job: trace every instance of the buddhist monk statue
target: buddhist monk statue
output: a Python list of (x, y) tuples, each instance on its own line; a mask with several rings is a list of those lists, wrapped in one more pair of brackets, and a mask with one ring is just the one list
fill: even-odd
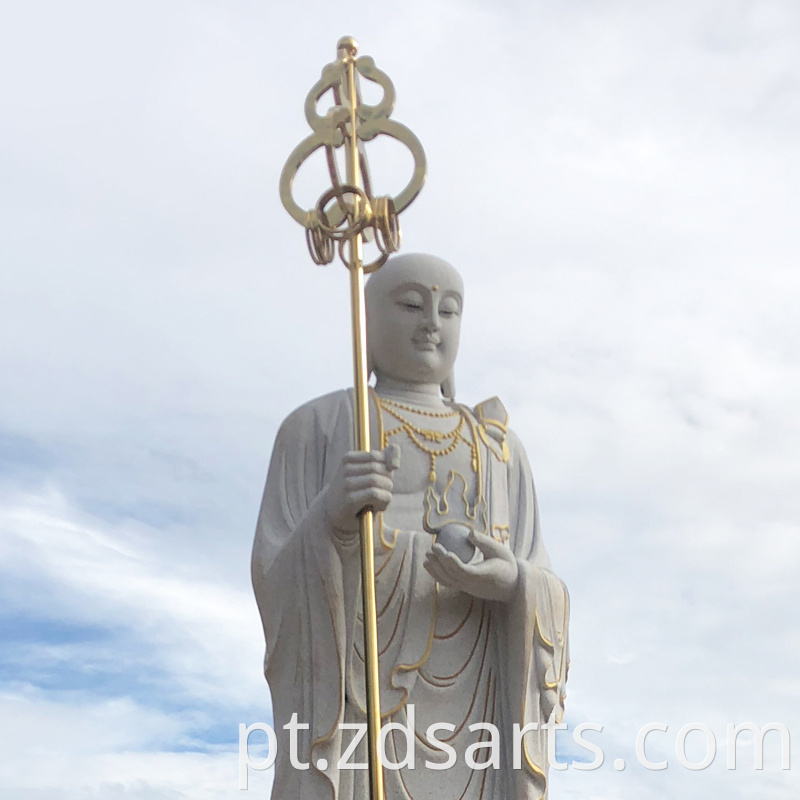
[[(370, 406), (372, 452), (353, 451), (353, 396), (344, 389), (314, 400), (291, 413), (277, 435), (260, 513), (253, 555), (253, 581), (266, 639), (265, 675), (271, 689), (278, 748), (272, 797), (276, 800), (368, 800), (367, 771), (339, 765), (365, 716), (363, 633), (361, 613), (358, 514), (368, 506), (375, 514), (375, 580), (377, 597), (380, 699), (386, 758), (394, 767), (384, 769), (386, 800), (533, 800), (547, 796), (548, 748), (544, 723), (562, 717), (568, 661), (568, 594), (552, 570), (540, 535), (537, 503), (528, 459), (497, 397), (471, 407), (456, 401), (454, 373), (464, 299), (463, 281), (451, 264), (430, 255), (396, 255), (369, 279), (366, 289), (369, 366), (375, 380)], [(347, 761), (358, 766), (367, 760), (363, 738)], [(290, 724), (295, 723), (296, 759), (290, 751)]]

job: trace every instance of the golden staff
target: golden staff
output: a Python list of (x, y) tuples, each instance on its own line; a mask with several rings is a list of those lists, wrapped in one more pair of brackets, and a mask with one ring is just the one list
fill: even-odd
[[(357, 57), (357, 42), (351, 37), (344, 37), (337, 43), (337, 60), (324, 67), (321, 78), (305, 98), (305, 117), (314, 132), (295, 148), (285, 164), (280, 181), (281, 200), (291, 216), (305, 228), (310, 255), (317, 265), (330, 264), (337, 251), (350, 272), (350, 284), (354, 377), (355, 421), (355, 449), (369, 452), (370, 443), (364, 275), (377, 270), (400, 245), (399, 215), (416, 197), (425, 181), (426, 161), (420, 142), (408, 128), (390, 119), (396, 94), (390, 79), (366, 56)], [(378, 754), (378, 737), (381, 719), (374, 570), (373, 510), (365, 508), (360, 515), (360, 544), (367, 711), (370, 800), (384, 800), (383, 774)], [(373, 197), (364, 143), (385, 134), (408, 146), (414, 159), (414, 171), (408, 184), (397, 197)], [(292, 186), (295, 175), (306, 159), (318, 149), (324, 147), (331, 184), (313, 209), (303, 210), (293, 199)], [(381, 101), (373, 106), (361, 102), (358, 77), (377, 83), (384, 90)], [(363, 241), (374, 242), (380, 252), (372, 263), (363, 265)], [(316, 109), (321, 98), (332, 91), (334, 103), (322, 117)], [(344, 149), (347, 181), (340, 181), (337, 151)]]

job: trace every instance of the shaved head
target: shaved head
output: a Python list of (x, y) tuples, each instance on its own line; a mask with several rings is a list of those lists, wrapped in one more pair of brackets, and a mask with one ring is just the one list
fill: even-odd
[[(366, 297), (369, 304), (371, 295), (381, 294), (385, 296), (399, 282), (416, 280), (421, 283), (426, 281), (432, 285), (445, 282), (457, 289), (463, 299), (463, 281), (457, 270), (448, 262), (436, 256), (420, 253), (410, 253), (390, 257), (381, 268), (369, 276), (366, 286)], [(438, 279), (447, 277), (447, 281)]]
[(453, 368), (458, 348), (463, 297), (463, 281), (455, 268), (443, 259), (425, 254), (404, 254), (389, 259), (384, 266), (370, 276), (366, 286), (368, 344), (370, 365), (379, 383), (386, 378), (412, 385), (435, 384), (441, 385), (446, 396), (451, 397), (453, 390)]

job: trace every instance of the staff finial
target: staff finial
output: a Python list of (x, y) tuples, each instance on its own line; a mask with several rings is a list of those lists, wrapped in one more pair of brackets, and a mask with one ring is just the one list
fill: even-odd
[[(390, 254), (400, 248), (400, 229), (397, 217), (416, 198), (424, 183), (426, 171), (425, 154), (417, 137), (405, 126), (390, 118), (394, 108), (395, 89), (387, 75), (376, 67), (370, 56), (357, 57), (358, 45), (352, 36), (344, 36), (337, 42), (337, 60), (323, 67), (321, 77), (308, 94), (305, 103), (305, 116), (313, 132), (294, 149), (287, 160), (280, 178), (281, 201), (292, 217), (306, 228), (307, 241), (312, 258), (316, 264), (328, 264), (333, 260), (337, 245), (342, 259), (349, 267), (350, 258), (345, 253), (345, 245), (360, 235), (377, 245), (379, 253), (376, 259), (363, 267), (366, 274), (379, 268)], [(373, 196), (365, 144), (382, 135), (392, 137), (408, 147), (414, 160), (414, 169), (406, 187), (395, 197)], [(315, 207), (305, 210), (297, 204), (292, 193), (293, 181), (299, 169), (312, 153), (321, 148), (325, 149), (330, 185), (321, 194)], [(375, 106), (362, 102), (358, 82), (360, 78), (376, 83), (384, 91), (381, 99)], [(330, 93), (334, 101), (325, 114), (319, 114), (317, 107), (323, 96)], [(345, 157), (347, 181), (341, 179), (337, 155), (343, 149)]]

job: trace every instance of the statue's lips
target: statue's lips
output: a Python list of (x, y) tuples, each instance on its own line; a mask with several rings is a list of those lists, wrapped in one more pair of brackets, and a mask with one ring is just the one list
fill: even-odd
[(415, 346), (418, 350), (427, 351), (433, 351), (437, 349), (440, 344), (440, 340), (432, 340), (427, 338), (425, 339), (414, 339), (413, 341)]

